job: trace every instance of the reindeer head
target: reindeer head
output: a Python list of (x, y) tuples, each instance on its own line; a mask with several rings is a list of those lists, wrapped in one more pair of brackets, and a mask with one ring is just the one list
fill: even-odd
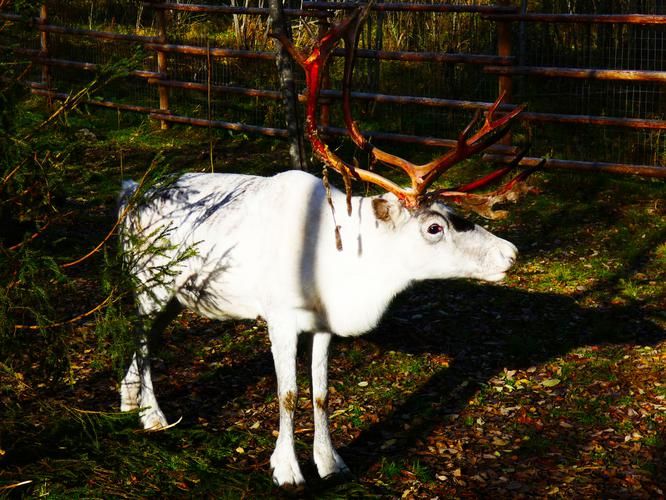
[[(496, 204), (507, 201), (514, 201), (524, 192), (528, 190), (523, 182), (535, 169), (526, 170), (495, 191), (481, 194), (473, 193), (499, 179), (516, 167), (522, 158), (524, 152), (520, 154), (509, 164), (476, 181), (454, 188), (428, 191), (429, 187), (445, 172), (461, 161), (488, 148), (506, 134), (525, 106), (518, 106), (500, 117), (494, 117), (505, 96), (500, 96), (487, 111), (483, 124), (479, 128), (480, 116), (479, 112), (459, 135), (456, 147), (443, 155), (427, 163), (420, 165), (384, 151), (369, 142), (360, 130), (351, 113), (351, 85), (356, 50), (361, 28), (372, 6), (368, 3), (334, 26), (323, 36), (307, 56), (294, 46), (285, 34), (279, 32), (275, 36), (305, 72), (307, 89), (306, 118), (306, 132), (315, 153), (326, 165), (343, 175), (349, 199), (351, 179), (361, 180), (374, 184), (395, 195), (407, 209), (415, 210), (436, 200), (446, 200), (460, 204), (484, 217), (493, 219), (505, 216), (507, 212), (494, 210)], [(344, 120), (350, 136), (355, 145), (369, 155), (371, 166), (379, 163), (406, 173), (410, 181), (409, 186), (403, 187), (372, 170), (364, 169), (346, 162), (334, 153), (321, 138), (317, 125), (317, 110), (323, 72), (333, 51), (342, 39), (345, 46), (345, 61), (342, 94)]]

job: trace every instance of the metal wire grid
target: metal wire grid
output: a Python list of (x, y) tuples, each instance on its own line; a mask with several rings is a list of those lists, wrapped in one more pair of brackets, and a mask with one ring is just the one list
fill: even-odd
[(514, 5), (519, 6), (524, 3), (530, 12), (586, 14), (617, 14), (640, 13), (652, 15), (657, 15), (666, 14), (666, 3), (662, 0), (548, 0), (530, 0), (522, 1), (515, 1)]
[[(517, 46), (526, 48), (525, 52), (520, 54), (521, 64), (540, 67), (599, 68), (618, 70), (664, 71), (666, 64), (666, 29), (661, 26), (644, 26), (613, 24), (582, 24), (564, 23), (558, 24), (526, 23), (524, 29), (517, 31), (525, 36), (526, 40), (516, 40)], [(663, 120), (666, 115), (666, 87), (662, 83), (631, 81), (602, 81), (590, 79), (549, 79), (538, 77), (520, 77), (515, 79), (515, 100), (529, 102), (530, 111), (555, 113)], [(663, 165), (665, 160), (664, 132), (608, 127), (541, 125), (534, 128), (539, 131), (535, 136), (550, 138), (551, 142), (536, 140), (532, 151), (537, 154), (555, 154), (561, 158)], [(659, 13), (659, 2), (631, 2), (631, 9), (642, 3), (643, 11), (632, 13)], [(615, 4), (606, 13), (629, 13)]]
[[(624, 69), (659, 71), (666, 69), (666, 29), (662, 26), (645, 26), (614, 24), (532, 23), (525, 23), (525, 29), (516, 32), (515, 46), (523, 49), (518, 55), (523, 64), (538, 66), (589, 68)], [(526, 39), (520, 41), (518, 33), (522, 34)]]

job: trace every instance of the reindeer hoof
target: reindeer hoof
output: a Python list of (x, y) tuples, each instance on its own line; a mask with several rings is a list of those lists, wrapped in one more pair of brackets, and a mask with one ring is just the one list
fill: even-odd
[(302, 493), (305, 489), (305, 481), (303, 477), (298, 478), (292, 475), (291, 477), (285, 477), (284, 473), (278, 472), (275, 470), (273, 470), (273, 483), (280, 488), (286, 492), (291, 493)]
[(351, 474), (350, 470), (338, 453), (334, 450), (329, 450), (332, 452), (321, 455), (315, 454), (315, 462), (319, 476), (323, 479), (330, 479), (339, 476), (346, 476)]
[(144, 430), (154, 431), (163, 429), (168, 427), (168, 423), (165, 416), (160, 410), (154, 411), (149, 410), (141, 415), (141, 422)]
[(298, 491), (303, 489), (305, 485), (305, 481), (295, 456), (291, 453), (279, 453), (277, 447), (271, 459), (272, 476), (274, 484), (290, 491)]

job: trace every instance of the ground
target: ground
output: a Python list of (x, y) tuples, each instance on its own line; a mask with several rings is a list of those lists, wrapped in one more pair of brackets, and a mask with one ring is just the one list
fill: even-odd
[[(485, 224), (520, 248), (520, 259), (504, 283), (490, 285), (467, 281), (420, 283), (398, 297), (377, 329), (362, 338), (336, 340), (332, 354), (330, 407), (333, 440), (353, 474), (340, 480), (319, 481), (311, 461), (312, 426), (306, 355), (301, 356), (296, 430), (298, 455), (308, 481), (307, 497), (501, 498), (568, 497), (659, 498), (666, 492), (666, 292), (665, 193), (663, 181), (555, 171), (536, 174), (532, 181), (542, 191), (512, 207), (509, 219)], [(153, 368), (158, 397), (169, 420), (181, 422), (165, 432), (140, 431), (136, 414), (119, 414), (118, 375), (99, 325), (105, 318), (103, 308), (66, 326), (66, 343), (60, 347), (68, 369), (56, 381), (41, 372), (39, 358), (50, 349), (48, 338), (37, 331), (16, 331), (25, 348), (24, 361), (0, 365), (0, 494), (23, 496), (130, 498), (149, 496), (241, 497), (282, 496), (269, 477), (269, 459), (276, 436), (278, 412), (274, 376), (265, 324), (258, 322), (216, 322), (183, 313), (166, 333)], [(169, 170), (207, 170), (212, 153), (215, 170), (272, 174), (287, 165), (284, 144), (178, 127), (166, 132), (136, 118), (126, 126), (101, 126), (92, 115), (74, 117), (65, 125), (85, 139), (69, 157), (63, 176), (72, 183), (60, 203), (64, 217), (41, 235), (59, 262), (71, 261), (96, 246), (113, 226), (115, 201), (121, 177), (139, 177), (158, 154), (168, 157)], [(70, 280), (54, 309), (59, 318), (72, 318), (104, 301), (102, 268), (116, 250), (112, 238), (98, 253), (66, 272)], [(49, 140), (57, 144), (59, 132), (50, 131)]]

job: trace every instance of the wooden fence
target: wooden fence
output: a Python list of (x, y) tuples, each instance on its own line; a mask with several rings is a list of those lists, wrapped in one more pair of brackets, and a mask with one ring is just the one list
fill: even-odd
[[(637, 67), (616, 68), (534, 64), (524, 60), (525, 42), (523, 36), (526, 26), (561, 25), (581, 25), (592, 41), (591, 27), (608, 25), (620, 28), (648, 29), (662, 37), (662, 47), (666, 41), (663, 30), (666, 25), (666, 15), (624, 14), (557, 14), (531, 13), (502, 1), (502, 5), (466, 5), (403, 3), (377, 3), (373, 7), (377, 14), (395, 12), (418, 13), (440, 16), (462, 14), (476, 16), (495, 27), (496, 53), (396, 50), (361, 48), (357, 57), (371, 61), (406, 63), (413, 64), (423, 62), (450, 67), (475, 67), (487, 77), (496, 77), (495, 93), (504, 92), (521, 102), (526, 101), (529, 109), (520, 116), (523, 122), (537, 128), (543, 142), (549, 141), (546, 125), (587, 127), (591, 130), (590, 137), (605, 136), (610, 129), (620, 138), (627, 134), (647, 134), (650, 163), (599, 161), (594, 158), (566, 158), (566, 148), (550, 150), (546, 168), (557, 168), (600, 171), (666, 178), (666, 69), (657, 62), (645, 69), (640, 52), (631, 57)], [(274, 61), (276, 56), (273, 51), (191, 45), (170, 40), (170, 20), (177, 11), (210, 16), (230, 16), (235, 15), (268, 16), (268, 8), (172, 3), (156, 0), (141, 3), (141, 8), (152, 9), (154, 16), (154, 31), (151, 35), (68, 26), (62, 19), (66, 12), (59, 12), (60, 22), (52, 22), (47, 2), (41, 6), (38, 17), (28, 18), (12, 12), (0, 11), (0, 20), (21, 27), (39, 39), (38, 46), (3, 44), (15, 57), (27, 57), (42, 68), (38, 78), (27, 82), (33, 93), (55, 99), (66, 99), (68, 95), (53, 82), (52, 68), (63, 68), (76, 72), (95, 72), (102, 63), (61, 58), (51, 46), (51, 36), (62, 35), (111, 42), (137, 44), (156, 56), (151, 59), (153, 66), (134, 70), (130, 76), (156, 89), (159, 97), (154, 106), (100, 98), (88, 100), (91, 105), (147, 114), (165, 127), (170, 123), (223, 128), (231, 130), (283, 138), (289, 135), (286, 128), (245, 123), (238, 121), (196, 117), (174, 111), (170, 96), (175, 90), (206, 94), (209, 101), (217, 95), (250, 97), (260, 102), (269, 101), (279, 102), (281, 94), (278, 90), (229, 84), (219, 85), (211, 82), (211, 60)], [(649, 86), (649, 92), (641, 90), (641, 94), (653, 99), (643, 107), (650, 111), (640, 116), (622, 110), (616, 115), (545, 111), (534, 105), (530, 96), (539, 94), (539, 84), (543, 80), (551, 87), (581, 80), (589, 87), (597, 82), (634, 83)], [(354, 102), (428, 109), (463, 111), (488, 109), (490, 100), (463, 99), (370, 92), (352, 92)], [(286, 8), (285, 13), (288, 17), (314, 19), (324, 25), (336, 11), (353, 8), (353, 3), (305, 2), (298, 8)], [(207, 81), (190, 81), (176, 78), (168, 58), (173, 55), (201, 58), (208, 71)], [(456, 143), (453, 139), (391, 131), (372, 130), (373, 139), (448, 148)], [(517, 148), (506, 142), (494, 147), (484, 158), (494, 161), (506, 161)], [(322, 92), (325, 108), (341, 96), (341, 91), (330, 88)], [(345, 135), (344, 129), (325, 123), (325, 131), (332, 135)], [(521, 161), (526, 166), (536, 164), (541, 158), (529, 157)], [(627, 149), (632, 147), (634, 135), (628, 139)]]

